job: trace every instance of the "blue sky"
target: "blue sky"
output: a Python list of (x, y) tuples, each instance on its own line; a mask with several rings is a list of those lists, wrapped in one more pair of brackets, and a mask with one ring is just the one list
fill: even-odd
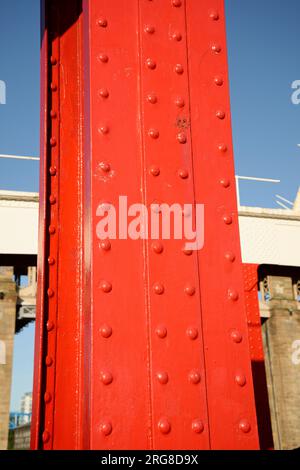
[[(281, 183), (277, 185), (261, 183), (241, 182), (241, 204), (276, 207), (275, 197), (276, 192), (293, 201), (298, 188), (300, 171), (300, 130), (300, 107), (291, 103), (291, 85), (294, 80), (300, 80), (299, 59), (299, 34), (300, 0), (226, 0), (228, 48), (234, 146), (236, 173), (240, 175), (281, 179)], [(0, 154), (39, 155), (39, 0), (0, 0), (0, 79), (6, 82), (7, 89), (6, 104), (0, 106)], [(12, 409), (18, 409), (20, 397), (24, 392), (31, 390), (34, 327), (30, 326), (15, 338), (14, 374), (13, 380)], [(33, 162), (7, 161), (0, 159), (0, 189), (38, 191), (38, 164)]]

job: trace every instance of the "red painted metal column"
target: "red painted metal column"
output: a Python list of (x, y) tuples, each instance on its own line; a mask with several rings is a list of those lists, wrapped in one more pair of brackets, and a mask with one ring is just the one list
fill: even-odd
[[(62, 5), (56, 0), (47, 0), (46, 4), (46, 30), (43, 41), (43, 124), (40, 256), (39, 261), (39, 300), (36, 349), (34, 425), (32, 447), (49, 449), (70, 448), (113, 449), (252, 449), (258, 446), (257, 430), (248, 340), (236, 209), (226, 54), (225, 20), (222, 0), (123, 0), (67, 1)], [(120, 203), (120, 196), (126, 196), (127, 207), (141, 202), (148, 210), (154, 204), (205, 204), (205, 247), (198, 252), (185, 249), (185, 239), (129, 239), (119, 219), (117, 226), (118, 236), (99, 241), (101, 214), (113, 214)], [(184, 209), (179, 218), (183, 221), (194, 215)]]

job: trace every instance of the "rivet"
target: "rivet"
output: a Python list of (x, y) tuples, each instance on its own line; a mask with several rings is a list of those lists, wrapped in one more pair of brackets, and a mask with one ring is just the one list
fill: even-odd
[(221, 120), (223, 120), (225, 117), (226, 116), (224, 111), (223, 110), (219, 110), (217, 111), (216, 112), (216, 117)]
[(53, 120), (54, 119), (58, 116), (57, 115), (56, 111), (52, 110), (50, 112), (50, 116)]
[(175, 100), (175, 105), (180, 108), (184, 107), (185, 103), (184, 99), (181, 97), (177, 97)]
[(235, 382), (238, 383), (236, 384), (242, 387), (245, 386), (246, 382), (246, 378), (244, 374), (236, 374), (235, 378)]
[(228, 298), (233, 301), (237, 301), (239, 299), (239, 295), (237, 291), (232, 289), (229, 289), (228, 292)]
[(249, 433), (251, 429), (251, 426), (249, 422), (247, 421), (249, 420), (244, 419), (239, 422), (239, 429), (244, 433)]
[(46, 325), (47, 331), (49, 332), (53, 330), (54, 329), (54, 325), (53, 321), (49, 320)]
[(103, 126), (99, 127), (99, 132), (102, 134), (108, 134), (109, 132), (109, 127), (106, 125), (101, 125)]
[(112, 335), (112, 329), (109, 325), (105, 324), (103, 324), (100, 328), (100, 333), (102, 337), (107, 339), (108, 338)]
[(101, 290), (105, 293), (108, 293), (112, 291), (112, 284), (109, 282), (104, 280), (100, 282), (100, 286), (99, 286)]
[(192, 296), (195, 294), (196, 290), (194, 286), (188, 285), (186, 287), (185, 285), (184, 291), (187, 295)]
[(156, 376), (159, 383), (163, 384), (167, 384), (169, 379), (167, 372), (163, 372), (159, 371), (161, 372), (157, 372)]
[(155, 29), (153, 25), (145, 25), (144, 30), (145, 32), (149, 34), (153, 34), (155, 31)]
[(100, 162), (99, 166), (103, 172), (107, 173), (110, 172), (111, 168), (110, 164), (106, 162), (102, 161), (104, 162)]
[(50, 439), (50, 437), (51, 437), (49, 432), (46, 430), (45, 430), (42, 435), (42, 439), (43, 443), (48, 443)]
[(146, 61), (146, 65), (149, 69), (154, 70), (156, 67), (156, 63), (153, 59), (149, 58)]
[(217, 75), (214, 79), (214, 83), (218, 86), (222, 86), (224, 82), (222, 77), (218, 76)]
[(220, 183), (224, 188), (228, 188), (230, 185), (230, 180), (226, 178), (222, 178), (220, 181)]
[(234, 262), (235, 261), (235, 257), (234, 253), (230, 252), (226, 252), (225, 255), (225, 259), (230, 262)]
[(148, 134), (151, 138), (156, 139), (159, 137), (159, 131), (156, 129), (150, 129), (148, 132)]
[(219, 15), (217, 11), (213, 10), (209, 13), (209, 15), (210, 19), (215, 21), (219, 20)]
[(107, 27), (108, 22), (107, 21), (106, 19), (102, 17), (103, 18), (99, 18), (98, 21), (98, 25), (101, 27)]
[(194, 419), (192, 423), (192, 429), (195, 433), (199, 434), (203, 432), (204, 430), (204, 426), (203, 422), (199, 419)]
[(45, 363), (47, 367), (50, 367), (53, 363), (53, 359), (49, 356), (48, 355), (45, 359)]
[(152, 176), (159, 176), (160, 172), (160, 171), (159, 167), (155, 166), (151, 166), (149, 171)]
[(50, 234), (52, 235), (55, 234), (56, 230), (56, 228), (52, 225), (50, 225), (48, 229)]
[(231, 225), (233, 221), (232, 217), (229, 215), (224, 215), (223, 218), (224, 223), (227, 225)]
[(174, 40), (179, 42), (180, 41), (182, 40), (182, 35), (179, 31), (175, 31), (172, 35), (172, 39), (174, 39)]
[(221, 51), (222, 50), (220, 45), (218, 44), (213, 44), (211, 47), (212, 51), (216, 53), (220, 53)]
[(162, 295), (164, 292), (164, 287), (160, 282), (159, 284), (158, 282), (153, 285), (153, 289), (154, 293), (158, 295)]
[(54, 265), (55, 263), (55, 259), (52, 257), (48, 257), (48, 264), (50, 265)]
[(106, 421), (101, 423), (100, 428), (101, 433), (106, 436), (110, 435), (112, 431), (112, 424), (108, 421)]
[(49, 172), (51, 176), (55, 176), (57, 172), (56, 168), (55, 166), (51, 166), (49, 169)]
[(104, 88), (102, 88), (98, 91), (98, 95), (103, 98), (105, 99), (109, 97), (109, 93), (108, 89)]
[(187, 137), (185, 133), (181, 132), (182, 133), (177, 134), (177, 139), (179, 143), (184, 144), (187, 142)]
[(98, 55), (98, 57), (101, 62), (106, 63), (107, 63), (109, 59), (107, 55), (108, 54), (102, 53)]
[(184, 70), (183, 66), (180, 64), (176, 64), (175, 69), (174, 67), (174, 71), (178, 74), (183, 74)]
[(55, 83), (51, 83), (50, 87), (52, 91), (56, 91), (57, 89), (57, 85)]
[(194, 327), (189, 327), (186, 331), (186, 333), (187, 337), (191, 339), (192, 340), (194, 340), (198, 338), (198, 329)]
[(232, 339), (235, 343), (241, 343), (243, 338), (241, 333), (237, 330), (233, 330), (230, 335)]
[(51, 65), (56, 65), (57, 64), (57, 60), (53, 55), (52, 57), (51, 55), (50, 60)]
[(157, 102), (157, 96), (153, 93), (149, 93), (147, 96), (147, 101), (152, 104), (158, 103)]
[(102, 371), (104, 372), (101, 372), (100, 377), (101, 380), (104, 385), (108, 385), (112, 383), (113, 379), (113, 377), (111, 373), (106, 371)]
[(222, 143), (221, 142), (218, 146), (218, 150), (221, 152), (225, 153), (227, 151), (227, 147), (226, 144)]
[(52, 205), (54, 205), (56, 202), (56, 197), (54, 195), (50, 195), (49, 199), (49, 203)]
[(180, 7), (182, 5), (182, 1), (180, 0), (172, 0), (172, 5), (175, 7)]
[(52, 399), (52, 396), (50, 392), (45, 392), (44, 397), (44, 402), (46, 403), (50, 403)]
[(194, 251), (190, 249), (186, 249), (185, 246), (182, 250), (185, 255), (187, 256), (191, 256), (193, 252)]
[(201, 379), (201, 377), (200, 372), (196, 370), (192, 370), (189, 374), (188, 376), (189, 382), (193, 383), (191, 384), (196, 384), (200, 383)]
[(100, 241), (100, 246), (102, 250), (107, 251), (111, 250), (111, 242), (107, 239)]
[(54, 290), (51, 288), (50, 287), (47, 291), (47, 294), (49, 298), (55, 297), (54, 296)]
[(156, 334), (158, 337), (162, 339), (166, 337), (167, 335), (167, 328), (163, 325), (159, 325), (156, 329)]
[(160, 254), (163, 252), (163, 244), (161, 243), (162, 242), (156, 241), (152, 243), (151, 247), (152, 249), (155, 253)]
[(160, 419), (158, 423), (158, 427), (159, 431), (163, 434), (168, 434), (170, 432), (171, 428), (170, 422), (169, 422), (167, 418), (164, 417)]
[(185, 169), (180, 169), (178, 172), (178, 176), (183, 179), (187, 179), (189, 175), (188, 171)]
[(50, 139), (50, 145), (53, 147), (55, 147), (57, 143), (56, 139), (53, 137)]

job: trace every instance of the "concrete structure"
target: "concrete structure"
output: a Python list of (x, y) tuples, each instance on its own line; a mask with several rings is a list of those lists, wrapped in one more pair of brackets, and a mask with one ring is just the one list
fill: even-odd
[[(32, 392), (27, 392), (22, 396), (20, 406), (20, 412), (23, 413), (28, 414), (28, 415), (32, 413)], [(30, 416), (25, 416), (24, 419), (24, 424), (26, 424), (30, 422)]]

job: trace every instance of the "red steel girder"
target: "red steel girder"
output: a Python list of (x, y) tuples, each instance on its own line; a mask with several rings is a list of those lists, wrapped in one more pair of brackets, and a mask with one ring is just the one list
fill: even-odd
[[(32, 448), (57, 449), (254, 449), (258, 447), (258, 439), (248, 340), (235, 192), (227, 66), (224, 5), (222, 0), (121, 0), (69, 1), (47, 0), (44, 6), (45, 17), (42, 50), (42, 147), (38, 316), (37, 325)], [(151, 240), (113, 239), (103, 244), (96, 235), (98, 205), (110, 203), (117, 206), (120, 194), (128, 197), (128, 204), (143, 203), (149, 210), (152, 203), (205, 204), (205, 241), (202, 251), (184, 251), (184, 240)]]

